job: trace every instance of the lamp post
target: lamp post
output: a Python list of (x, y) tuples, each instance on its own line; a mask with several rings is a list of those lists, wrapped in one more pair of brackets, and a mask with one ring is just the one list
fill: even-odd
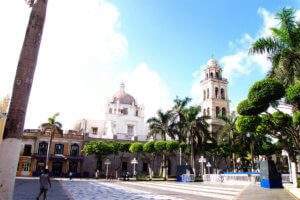
[(131, 162), (131, 165), (132, 163), (134, 167), (133, 170), (133, 175), (135, 175), (135, 170), (136, 172), (135, 168), (135, 165), (139, 163), (138, 162), (135, 157)]
[(206, 166), (208, 169), (208, 174), (210, 174), (210, 169), (211, 165), (209, 161)]
[(202, 175), (204, 174), (204, 163), (206, 162), (206, 158), (205, 158), (202, 156), (200, 157), (198, 162), (201, 163), (201, 167)]
[(108, 167), (111, 163), (112, 162), (108, 159), (106, 159), (104, 164), (106, 165), (106, 180), (108, 177)]

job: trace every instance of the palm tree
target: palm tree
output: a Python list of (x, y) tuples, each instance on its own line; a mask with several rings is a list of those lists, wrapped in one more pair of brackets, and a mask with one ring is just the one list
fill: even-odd
[(276, 16), (280, 23), (280, 28), (271, 28), (273, 36), (265, 38), (260, 38), (253, 44), (249, 50), (249, 54), (260, 54), (267, 53), (272, 62), (272, 67), (267, 76), (267, 77), (271, 78), (275, 78), (279, 80), (287, 87), (291, 86), (300, 81), (300, 23), (295, 21), (295, 13), (293, 8), (283, 8), (281, 13), (278, 13)]
[[(186, 97), (183, 99), (179, 99), (177, 96), (176, 99), (174, 101), (175, 104), (173, 108), (172, 108), (174, 115), (175, 119), (178, 120), (174, 123), (174, 127), (172, 130), (174, 131), (174, 135), (176, 135), (178, 139), (179, 143), (186, 142), (186, 135), (184, 131), (183, 132), (185, 124), (184, 122), (185, 120), (183, 111), (191, 100), (191, 98)], [(182, 165), (182, 149), (180, 146), (180, 152), (179, 165)]]
[(59, 113), (55, 113), (53, 116), (48, 118), (48, 122), (46, 123), (41, 124), (42, 131), (45, 135), (45, 131), (50, 130), (50, 134), (49, 143), (47, 151), (46, 164), (46, 169), (48, 169), (49, 159), (50, 152), (52, 143), (53, 137), (56, 132), (62, 135), (63, 135), (62, 126), (62, 124), (60, 122), (56, 121), (56, 117), (60, 114)]
[[(166, 142), (166, 135), (170, 135), (171, 133), (171, 122), (173, 118), (172, 112), (170, 111), (163, 112), (162, 110), (158, 110), (157, 115), (158, 115), (157, 119), (156, 117), (153, 117), (147, 120), (147, 122), (149, 125), (150, 131), (147, 137), (149, 137), (148, 138), (152, 136), (154, 141), (155, 141), (157, 136), (160, 136), (164, 142), (165, 140)], [(163, 175), (164, 179), (167, 179), (167, 170), (166, 154), (167, 153), (163, 152), (163, 162), (162, 160), (163, 168)]]
[[(225, 122), (225, 123), (221, 128), (221, 130), (223, 133), (222, 137), (226, 140), (231, 148), (233, 148), (236, 144), (236, 138), (238, 133), (236, 129), (236, 123), (237, 117), (235, 112), (233, 111), (228, 117), (226, 116), (218, 116), (217, 118)], [(234, 151), (232, 154), (232, 163), (233, 169), (235, 172), (236, 166), (236, 156)]]
[(210, 118), (208, 117), (210, 116), (204, 116), (200, 117), (199, 114), (200, 116), (201, 107), (199, 106), (190, 106), (190, 107), (183, 110), (186, 125), (185, 128), (186, 134), (187, 132), (187, 137), (191, 146), (191, 166), (195, 173), (195, 146), (196, 142), (197, 142), (199, 149), (203, 154), (205, 146), (205, 145), (211, 138), (208, 130), (209, 124), (205, 121)]
[(25, 119), (29, 98), (38, 56), (46, 14), (47, 0), (30, 0), (29, 4), (32, 8), (26, 33), (17, 68), (10, 106), (7, 117), (5, 129), (4, 130), (3, 141), (0, 146), (0, 186), (0, 199), (6, 199), (8, 200), (13, 198), (13, 192), (17, 166)]

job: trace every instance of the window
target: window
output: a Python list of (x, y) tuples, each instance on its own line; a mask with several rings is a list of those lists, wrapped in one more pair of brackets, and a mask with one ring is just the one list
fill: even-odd
[(219, 76), (219, 72), (216, 72), (216, 77), (218, 80)]
[(64, 145), (62, 144), (55, 144), (55, 148), (54, 151), (55, 149), (54, 154), (57, 155), (63, 155), (63, 153)]
[(112, 114), (112, 108), (109, 108), (109, 114)]
[(209, 99), (209, 89), (207, 89), (207, 99)]
[(204, 89), (203, 94), (203, 100), (207, 99), (206, 98), (206, 91)]
[(226, 116), (226, 110), (223, 106), (222, 111), (222, 116)]
[(210, 108), (207, 108), (207, 116), (210, 116)]
[(148, 163), (143, 163), (143, 172), (147, 172), (148, 170)]
[(41, 155), (46, 155), (47, 154), (47, 150), (48, 144), (47, 143), (43, 141), (43, 143), (42, 141), (39, 145), (39, 152), (37, 152)]
[(73, 156), (78, 156), (79, 148), (80, 147), (76, 144), (72, 144), (74, 145), (71, 145), (71, 150), (70, 155)]
[(223, 87), (221, 90), (221, 97), (224, 101), (225, 99), (225, 93)]
[(210, 73), (210, 77), (213, 78), (213, 73)]
[(208, 72), (206, 75), (206, 79), (210, 78), (209, 77)]
[(128, 109), (126, 108), (125, 108), (121, 110), (121, 113), (125, 115), (129, 114), (128, 113)]
[(132, 125), (128, 125), (127, 129), (127, 133), (130, 135), (132, 135), (134, 131), (134, 126)]
[(138, 110), (136, 110), (136, 116), (138, 116)]
[(23, 155), (26, 156), (30, 156), (31, 155), (31, 151), (32, 145), (25, 144), (24, 149)]
[(92, 127), (92, 133), (95, 135), (97, 135), (98, 129), (97, 127)]
[(127, 171), (127, 162), (122, 162), (122, 171)]
[(206, 116), (206, 109), (203, 110), (203, 115)]
[(215, 89), (215, 98), (219, 98), (219, 93), (218, 95), (219, 92), (217, 86)]
[(217, 117), (220, 113), (220, 109), (217, 105), (216, 110), (216, 115)]

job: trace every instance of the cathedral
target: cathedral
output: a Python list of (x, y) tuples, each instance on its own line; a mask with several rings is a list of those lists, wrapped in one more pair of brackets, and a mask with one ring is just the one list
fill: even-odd
[(88, 137), (98, 139), (108, 139), (136, 141), (146, 141), (147, 134), (148, 132), (148, 128), (144, 121), (144, 110), (143, 106), (138, 105), (134, 97), (131, 95), (125, 92), (125, 83), (120, 83), (120, 89), (107, 104), (106, 108), (105, 116), (105, 120), (87, 120), (85, 119), (81, 120), (77, 126), (79, 130), (84, 130), (88, 135)]

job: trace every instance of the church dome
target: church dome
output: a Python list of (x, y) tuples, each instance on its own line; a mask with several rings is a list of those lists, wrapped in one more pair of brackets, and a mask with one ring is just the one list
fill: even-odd
[(219, 66), (218, 61), (213, 58), (212, 57), (209, 61), (208, 59), (207, 66), (215, 67), (218, 67)]
[(123, 83), (121, 83), (120, 87), (120, 91), (116, 93), (113, 97), (113, 103), (117, 103), (119, 101), (120, 104), (127, 104), (131, 105), (134, 104), (135, 106), (135, 101), (134, 97), (129, 94), (125, 92), (125, 84)]

